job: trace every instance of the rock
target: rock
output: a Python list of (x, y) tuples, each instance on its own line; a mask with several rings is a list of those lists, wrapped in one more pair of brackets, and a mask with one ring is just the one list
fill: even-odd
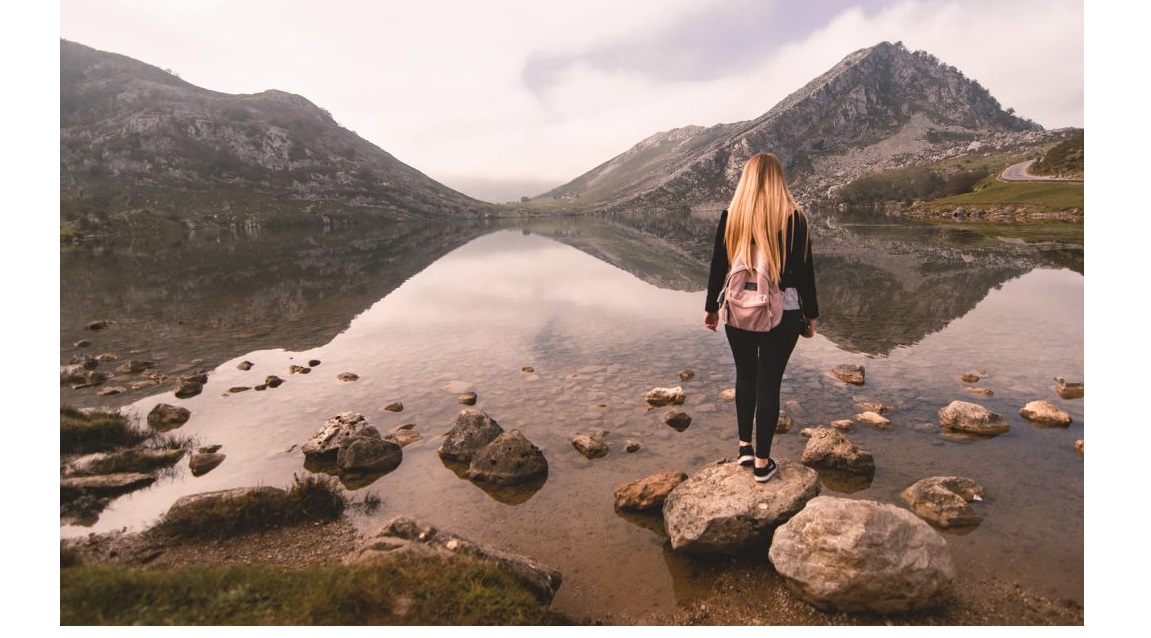
[(1067, 412), (1044, 400), (1038, 400), (1027, 403), (1020, 411), (1020, 415), (1036, 424), (1046, 426), (1069, 426), (1073, 420)]
[(321, 365), (321, 361), (317, 359), (311, 359), (306, 363), (310, 367), (315, 367)]
[(822, 469), (836, 470), (856, 474), (873, 474), (875, 470), (874, 460), (870, 452), (865, 451), (852, 443), (837, 430), (830, 428), (816, 427), (802, 430), (801, 435), (809, 440), (803, 452), (801, 460), (804, 465)]
[(882, 415), (889, 413), (893, 409), (891, 405), (875, 400), (860, 400), (856, 402), (856, 406), (863, 412), (870, 411)]
[(268, 486), (257, 486), (235, 488), (182, 496), (175, 501), (164, 516), (186, 520), (195, 520), (203, 518), (204, 514), (217, 510), (221, 504), (237, 500), (259, 503), (278, 504), (287, 499), (287, 492), (279, 488)]
[(180, 377), (179, 381), (182, 382), (188, 381), (198, 383), (202, 385), (207, 384), (208, 380), (208, 376), (207, 371), (201, 370), (189, 374), (185, 376)]
[(1058, 395), (1063, 399), (1067, 400), (1081, 398), (1084, 396), (1084, 384), (1081, 382), (1068, 382), (1062, 377), (1054, 377), (1056, 383), (1055, 390)]
[(289, 366), (289, 374), (305, 374), (310, 373), (311, 369), (307, 367), (302, 366), (293, 364)]
[(668, 494), (683, 481), (687, 480), (687, 476), (684, 472), (667, 470), (629, 483), (618, 485), (614, 490), (615, 502), (615, 507), (619, 509), (638, 511), (648, 511), (662, 508)]
[(965, 391), (972, 394), (980, 396), (988, 397), (993, 396), (994, 393), (991, 389), (979, 387), (973, 387), (969, 386), (964, 388)]
[(478, 399), (477, 393), (473, 392), (466, 392), (457, 397), (457, 403), (464, 405), (475, 405)]
[(855, 424), (852, 420), (843, 419), (832, 421), (830, 425), (835, 429), (841, 431), (851, 431), (854, 427)]
[(530, 366), (525, 366), (521, 368), (521, 373), (527, 374), (531, 374), (535, 372), (534, 368)]
[(77, 348), (85, 348), (91, 346), (91, 341), (86, 339), (82, 339), (74, 342), (73, 346)]
[(646, 393), (645, 400), (651, 407), (658, 407), (668, 405), (679, 405), (683, 404), (685, 397), (682, 388), (678, 386), (674, 388), (664, 388), (656, 387)]
[(198, 448), (196, 453), (201, 454), (210, 454), (218, 452), (222, 448), (222, 444), (211, 444), (213, 445), (203, 446)]
[(357, 374), (350, 372), (341, 372), (336, 377), (339, 381), (346, 382), (350, 382), (358, 380), (360, 378)]
[(96, 331), (104, 329), (113, 324), (115, 322), (108, 320), (94, 320), (96, 321), (91, 321), (84, 326), (84, 329), (90, 331)]
[(175, 391), (175, 396), (178, 398), (189, 398), (200, 394), (203, 389), (203, 384), (196, 381), (187, 380), (189, 381), (182, 381)]
[(73, 364), (60, 367), (60, 381), (61, 385), (72, 385), (73, 388), (82, 387), (89, 387), (94, 385), (98, 385), (107, 379), (107, 375), (97, 371), (84, 368), (82, 364)]
[(154, 429), (163, 431), (177, 428), (187, 422), (191, 414), (190, 410), (186, 408), (165, 403), (158, 403), (149, 413), (146, 418), (148, 426)]
[(96, 355), (96, 360), (102, 363), (114, 361), (118, 359), (118, 355), (108, 352), (107, 352)]
[(398, 427), (388, 436), (403, 448), (410, 444), (420, 441), (423, 437), (418, 433), (413, 431), (415, 424), (405, 424)]
[(184, 449), (154, 449), (136, 448), (116, 452), (104, 453), (95, 453), (82, 456), (68, 463), (64, 470), (65, 476), (86, 476), (133, 473), (152, 473), (158, 469), (171, 466), (178, 462), (185, 454)]
[(689, 369), (685, 369), (679, 373), (679, 377), (681, 381), (686, 382), (691, 381), (695, 376), (695, 372)]
[(370, 425), (363, 415), (355, 412), (346, 411), (329, 418), (312, 438), (302, 445), (301, 449), (307, 459), (329, 459), (337, 455), (344, 440), (355, 435)]
[(981, 522), (982, 518), (969, 504), (972, 500), (982, 500), (985, 495), (984, 488), (970, 479), (959, 477), (932, 477), (923, 479), (905, 489), (900, 495), (915, 513), (926, 520), (940, 527), (946, 528), (975, 526)]
[(885, 430), (890, 428), (891, 424), (890, 420), (875, 412), (870, 411), (867, 411), (857, 414), (853, 417), (856, 422), (876, 428)]
[(728, 401), (735, 401), (736, 396), (734, 389), (726, 389), (720, 392), (720, 397)]
[(128, 390), (121, 386), (110, 386), (100, 389), (97, 393), (98, 396), (112, 396), (124, 393)]
[(945, 541), (940, 534), (910, 512), (890, 504), (822, 496), (810, 500), (804, 509), (776, 530), (768, 555), (772, 564), (794, 593), (822, 610), (855, 613), (901, 614), (932, 607), (946, 599), (955, 581), (955, 568)]
[(1076, 441), (1074, 446), (1076, 451), (1078, 452), (1080, 456), (1084, 456), (1084, 441), (1085, 440), (1081, 439)]
[(127, 360), (116, 368), (116, 372), (120, 374), (138, 374), (154, 367), (154, 363), (150, 361), (145, 361)]
[(156, 481), (156, 476), (149, 473), (138, 473), (134, 472), (73, 477), (60, 479), (61, 499), (71, 499), (83, 495), (93, 495), (108, 496), (121, 494), (133, 491), (150, 485)]
[(794, 419), (784, 410), (780, 410), (777, 423), (775, 430), (777, 434), (789, 432), (794, 425)]
[(99, 366), (100, 360), (97, 358), (81, 353), (70, 358), (69, 365), (78, 366), (82, 369), (87, 370), (91, 370), (95, 369)]
[(458, 557), (484, 562), (495, 566), (508, 574), (534, 594), (539, 601), (546, 604), (551, 602), (562, 581), (562, 574), (529, 558), (483, 546), (409, 517), (401, 516), (388, 522), (358, 549), (343, 561), (347, 564), (368, 564), (387, 561), (412, 553), (427, 555), (437, 555), (447, 559)]
[(980, 381), (981, 377), (975, 373), (969, 372), (961, 375), (961, 381), (968, 383), (975, 383)]
[(402, 463), (402, 448), (395, 440), (383, 438), (374, 427), (368, 426), (343, 439), (337, 452), (336, 465), (340, 472), (347, 473), (380, 474), (389, 472), (397, 468)]
[(251, 390), (252, 388), (248, 386), (234, 386), (229, 388), (228, 394), (233, 394)]
[(393, 412), (402, 412), (404, 408), (403, 404), (399, 400), (394, 402), (390, 403), (383, 408), (384, 411)]
[(832, 373), (835, 377), (847, 383), (857, 385), (863, 385), (865, 382), (865, 370), (863, 366), (856, 364), (840, 364), (833, 368)]
[(237, 368), (244, 371), (250, 370), (254, 365), (252, 362), (246, 360), (237, 364)]
[(722, 462), (703, 468), (675, 487), (666, 497), (662, 512), (672, 549), (692, 553), (737, 554), (749, 549), (763, 549), (770, 541), (773, 530), (803, 508), (805, 503), (820, 492), (819, 474), (811, 469), (790, 461), (778, 460), (779, 473), (766, 483), (756, 483), (748, 470), (733, 462)]
[(664, 423), (678, 431), (683, 431), (692, 423), (692, 419), (685, 411), (678, 409), (673, 409), (664, 414)]
[(193, 476), (202, 476), (218, 466), (225, 460), (226, 455), (214, 452), (199, 452), (192, 455), (189, 460), (189, 468)]
[(629, 453), (633, 453), (641, 449), (641, 445), (638, 440), (629, 438), (625, 442), (625, 451)]
[(987, 436), (992, 436), (1008, 432), (1010, 428), (1010, 424), (1004, 417), (977, 404), (961, 401), (954, 401), (947, 406), (939, 410), (941, 428), (962, 431)]
[(606, 430), (601, 430), (591, 433), (585, 433), (574, 435), (571, 441), (573, 447), (585, 457), (589, 459), (599, 458), (607, 455), (609, 451), (609, 446), (604, 439), (608, 433)]
[(452, 427), (438, 451), (441, 458), (457, 461), (470, 462), (476, 453), (495, 439), (504, 432), (503, 428), (493, 419), (479, 409), (470, 408), (463, 410), (458, 414)]
[(515, 429), (503, 433), (476, 453), (471, 462), (467, 474), (468, 478), (474, 481), (481, 481), (497, 485), (516, 485), (547, 476), (548, 464), (541, 450)]

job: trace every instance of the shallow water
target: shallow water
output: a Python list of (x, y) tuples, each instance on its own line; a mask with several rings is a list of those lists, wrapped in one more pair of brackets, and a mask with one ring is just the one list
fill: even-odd
[[(178, 400), (167, 386), (98, 398), (95, 389), (61, 389), (61, 400), (78, 406), (126, 406), (142, 416), (160, 401), (186, 406), (194, 416), (177, 433), (222, 447), (226, 462), (200, 478), (181, 468), (149, 488), (114, 500), (96, 521), (61, 521), (61, 537), (148, 526), (183, 494), (257, 484), (284, 486), (306, 471), (299, 447), (336, 413), (356, 410), (384, 433), (411, 422), (424, 440), (405, 447), (401, 467), (365, 486), (350, 485), (353, 498), (380, 496), (379, 511), (352, 515), (365, 532), (402, 513), (421, 518), (473, 540), (541, 560), (565, 575), (553, 607), (570, 613), (667, 611), (705, 591), (714, 562), (671, 553), (658, 517), (617, 514), (612, 504), (615, 486), (670, 468), (691, 472), (735, 452), (734, 405), (719, 396), (733, 385), (733, 370), (724, 336), (701, 326), (710, 219), (682, 218), (644, 229), (627, 220), (545, 220), (439, 228), (352, 229), (317, 235), (283, 232), (194, 237), (175, 245), (74, 251), (62, 255), (61, 358), (66, 364), (81, 337), (93, 341), (84, 351), (152, 361), (166, 373), (208, 368), (210, 380), (200, 396)], [(1083, 400), (1064, 401), (1055, 394), (1053, 376), (1083, 380), (1083, 286), (1081, 245), (1025, 243), (950, 229), (827, 218), (816, 238), (822, 333), (797, 345), (782, 393), (797, 427), (776, 437), (775, 456), (798, 461), (804, 447), (801, 428), (852, 417), (863, 398), (892, 404), (889, 431), (858, 425), (847, 436), (875, 456), (877, 471), (869, 485), (824, 484), (822, 493), (903, 504), (898, 492), (923, 477), (942, 475), (968, 476), (987, 488), (987, 499), (974, 505), (985, 520), (968, 533), (946, 533), (961, 578), (996, 576), (1046, 594), (1083, 601), (1084, 465), (1073, 444), (1083, 437)], [(550, 466), (547, 481), (523, 490), (495, 490), (471, 483), (438, 458), (436, 449), (461, 407), (455, 399), (464, 388), (478, 393), (478, 405), (506, 429), (516, 428), (543, 450)], [(937, 410), (956, 399), (977, 402), (1009, 418), (1011, 432), (979, 442), (951, 439), (939, 431)], [(662, 423), (665, 408), (647, 409), (643, 393), (656, 387), (683, 386), (692, 423), (682, 433)], [(1070, 428), (1037, 428), (1018, 415), (1020, 407), (1037, 398), (1050, 401), (1072, 414)], [(573, 433), (607, 429), (611, 452), (604, 458), (586, 460), (570, 444)], [(863, 387), (847, 385), (828, 373), (841, 362), (863, 364), (867, 380)], [(230, 393), (233, 386), (255, 386), (271, 373), (287, 380), (279, 388)], [(103, 317), (117, 322), (102, 332), (83, 331), (85, 322)], [(289, 374), (289, 365), (320, 361), (308, 374)], [(979, 383), (963, 383), (961, 373), (984, 371)], [(635, 454), (622, 449), (629, 437), (643, 445)], [(991, 389), (992, 397), (975, 396), (966, 386)], [(397, 399), (405, 408), (397, 414), (382, 408)], [(341, 371), (360, 375), (357, 381), (338, 381)], [(684, 383), (678, 373), (690, 369), (696, 377)]]

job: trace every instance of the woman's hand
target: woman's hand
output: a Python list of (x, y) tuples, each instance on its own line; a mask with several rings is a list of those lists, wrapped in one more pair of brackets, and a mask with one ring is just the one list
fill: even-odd
[(714, 332), (717, 328), (719, 317), (717, 312), (706, 312), (704, 320), (704, 324), (705, 328)]
[(807, 319), (806, 317), (803, 321), (804, 323), (803, 330), (801, 330), (801, 335), (806, 338), (811, 338), (816, 334), (817, 328), (817, 319)]

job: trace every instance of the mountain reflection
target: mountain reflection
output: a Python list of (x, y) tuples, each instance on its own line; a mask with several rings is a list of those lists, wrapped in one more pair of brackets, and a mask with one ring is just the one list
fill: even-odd
[[(701, 310), (716, 219), (679, 214), (511, 220), (471, 223), (428, 223), (344, 228), (327, 232), (284, 230), (196, 235), (163, 244), (86, 246), (61, 253), (61, 364), (79, 351), (72, 345), (83, 338), (91, 341), (90, 354), (112, 352), (120, 358), (155, 361), (157, 369), (172, 374), (191, 367), (212, 368), (242, 353), (271, 348), (301, 351), (326, 344), (347, 328), (354, 318), (441, 257), (476, 238), (499, 230), (516, 229), (569, 245), (661, 289), (699, 293)], [(1082, 246), (1006, 241), (961, 230), (890, 224), (844, 224), (813, 214), (814, 243), (821, 308), (820, 332), (842, 350), (880, 356), (917, 342), (973, 309), (991, 290), (1040, 266), (1082, 270)], [(109, 400), (86, 394), (83, 401), (62, 387), (62, 400), (97, 405)], [(101, 318), (116, 322), (102, 332), (84, 331), (85, 324)]]

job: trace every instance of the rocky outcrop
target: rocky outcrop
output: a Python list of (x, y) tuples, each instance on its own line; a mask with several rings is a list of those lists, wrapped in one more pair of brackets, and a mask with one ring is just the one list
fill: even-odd
[(905, 489), (900, 495), (917, 515), (942, 528), (971, 527), (979, 524), (983, 518), (968, 504), (973, 501), (980, 500), (985, 496), (984, 488), (970, 479), (959, 477), (930, 477), (919, 481)]
[(302, 451), (307, 459), (329, 461), (334, 459), (338, 453), (344, 440), (355, 435), (370, 425), (363, 415), (355, 412), (348, 411), (339, 413), (326, 421), (318, 432), (301, 447)]
[(548, 464), (542, 451), (532, 443), (516, 428), (501, 434), (477, 452), (472, 459), (467, 472), (468, 479), (501, 486), (516, 485), (546, 477), (548, 470)]
[(684, 472), (668, 470), (639, 479), (639, 480), (617, 486), (614, 491), (615, 501), (615, 507), (622, 510), (643, 511), (657, 510), (661, 509), (669, 493), (676, 487), (688, 478)]
[(1003, 416), (977, 404), (961, 401), (954, 401), (950, 404), (939, 410), (940, 426), (945, 430), (954, 430), (984, 436), (993, 436), (1010, 431), (1010, 424)]
[(410, 553), (425, 555), (438, 556), (447, 560), (462, 558), (480, 561), (493, 565), (506, 572), (533, 593), (541, 602), (550, 603), (562, 582), (562, 573), (527, 557), (481, 545), (426, 523), (407, 516), (400, 516), (386, 523), (357, 550), (344, 559), (345, 564), (366, 564), (388, 561)]
[(461, 410), (457, 416), (453, 425), (438, 450), (439, 457), (453, 461), (470, 462), (476, 453), (495, 439), (504, 432), (503, 428), (482, 410), (471, 408)]
[(749, 549), (762, 549), (770, 542), (772, 531), (804, 507), (805, 503), (820, 492), (818, 472), (793, 462), (779, 459), (779, 473), (766, 483), (756, 483), (749, 469), (732, 462), (722, 462), (703, 468), (675, 487), (667, 496), (662, 509), (666, 529), (673, 550), (696, 553), (736, 554)]
[(852, 613), (900, 614), (930, 608), (946, 600), (955, 580), (955, 569), (945, 541), (941, 535), (910, 512), (889, 504), (821, 496), (808, 502), (805, 508), (776, 530), (768, 555), (773, 566), (797, 595), (820, 609)]
[(804, 449), (801, 459), (803, 464), (816, 468), (834, 470), (850, 473), (872, 475), (875, 471), (875, 464), (872, 454), (860, 448), (847, 439), (841, 432), (833, 428), (817, 427), (819, 428), (804, 428), (800, 434), (809, 440)]
[(1065, 427), (1071, 425), (1072, 417), (1065, 411), (1045, 400), (1038, 400), (1027, 403), (1020, 411), (1021, 416), (1037, 425), (1048, 427)]

